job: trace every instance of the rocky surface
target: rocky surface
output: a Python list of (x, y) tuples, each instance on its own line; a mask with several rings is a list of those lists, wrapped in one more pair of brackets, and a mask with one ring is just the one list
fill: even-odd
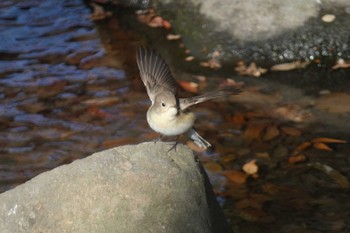
[[(157, 7), (163, 16), (168, 17), (172, 23), (175, 32), (181, 34), (186, 45), (194, 55), (203, 59), (213, 56), (222, 61), (236, 61), (241, 59), (268, 64), (297, 60), (311, 60), (319, 59), (325, 64), (338, 58), (350, 59), (348, 22), (350, 18), (350, 1), (312, 1), (294, 0), (282, 1), (266, 0), (257, 2), (253, 0), (234, 0), (216, 0), (204, 1), (200, 0), (184, 1), (158, 1)], [(217, 58), (216, 53), (221, 53)]]
[(176, 150), (168, 151), (172, 144), (157, 142), (150, 142), (132, 146), (124, 146), (103, 151), (92, 155), (84, 159), (57, 168), (39, 175), (26, 183), (0, 195), (0, 232), (95, 232), (126, 232), (131, 233), (148, 232), (185, 233), (189, 232), (208, 233), (231, 232), (221, 210), (216, 201), (205, 173), (193, 152), (183, 145), (178, 145)]

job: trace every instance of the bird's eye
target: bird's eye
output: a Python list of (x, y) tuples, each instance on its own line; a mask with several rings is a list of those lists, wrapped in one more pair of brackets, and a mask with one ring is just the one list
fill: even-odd
[(166, 105), (163, 101), (161, 104), (162, 107), (165, 107)]

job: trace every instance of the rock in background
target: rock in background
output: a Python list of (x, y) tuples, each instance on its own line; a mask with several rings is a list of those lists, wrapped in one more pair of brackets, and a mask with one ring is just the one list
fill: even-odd
[(346, 0), (335, 1), (331, 0), (317, 1), (289, 0), (283, 1), (265, 0), (261, 1), (249, 0), (175, 0), (158, 0), (155, 4), (160, 14), (171, 21), (175, 32), (181, 34), (186, 46), (190, 49), (192, 54), (203, 59), (214, 57), (223, 61), (236, 61), (240, 59), (268, 64), (298, 60), (314, 60), (319, 59), (323, 64), (332, 65), (337, 58), (350, 59), (350, 36), (349, 24), (350, 18), (350, 2)]
[(150, 142), (132, 146), (124, 146), (100, 152), (85, 158), (41, 174), (26, 183), (4, 193), (0, 194), (0, 232), (112, 232), (132, 233), (147, 232), (156, 232), (177, 233), (186, 232), (211, 233), (231, 232), (223, 214), (215, 199), (210, 185), (203, 169), (191, 150), (182, 145), (177, 145), (177, 151), (173, 150), (167, 153), (171, 145), (160, 142)]

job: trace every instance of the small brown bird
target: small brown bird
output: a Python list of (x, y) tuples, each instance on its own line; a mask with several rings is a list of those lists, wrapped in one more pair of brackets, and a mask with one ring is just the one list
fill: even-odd
[(172, 75), (168, 66), (163, 58), (152, 49), (140, 47), (137, 52), (137, 62), (140, 72), (141, 79), (146, 87), (148, 95), (152, 103), (147, 112), (147, 121), (151, 128), (162, 135), (169, 136), (178, 136), (185, 133), (200, 147), (206, 149), (212, 145), (203, 138), (192, 128), (195, 121), (195, 115), (188, 108), (193, 105), (209, 100), (225, 96), (239, 94), (242, 90), (235, 88), (230, 88), (213, 91), (199, 96), (184, 98), (179, 98), (177, 94), (178, 86), (176, 81)]

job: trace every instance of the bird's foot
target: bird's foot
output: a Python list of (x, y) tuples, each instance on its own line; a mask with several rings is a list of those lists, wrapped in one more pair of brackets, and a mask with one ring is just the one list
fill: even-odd
[(176, 140), (175, 142), (167, 152), (168, 153), (172, 150), (174, 149), (176, 153), (176, 148), (179, 142), (178, 143), (179, 135), (178, 137), (177, 135)]

